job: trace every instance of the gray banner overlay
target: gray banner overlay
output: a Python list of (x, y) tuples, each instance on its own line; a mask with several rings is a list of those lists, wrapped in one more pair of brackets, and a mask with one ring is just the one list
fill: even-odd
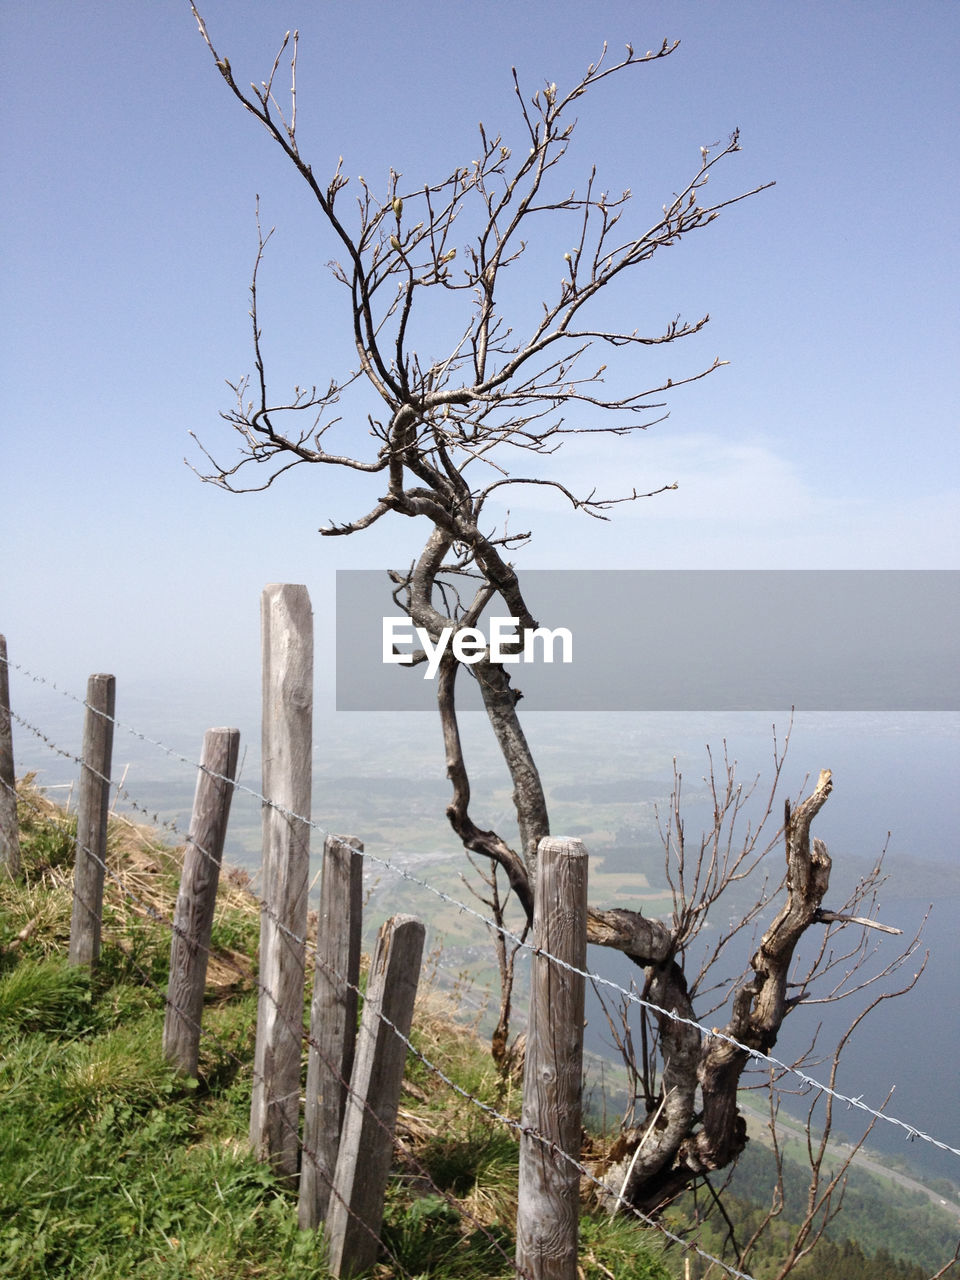
[[(544, 661), (542, 640), (532, 644), (531, 660), (510, 665), (513, 686), (523, 692), (523, 710), (583, 711), (950, 711), (960, 709), (960, 571), (657, 571), (657, 570), (527, 570), (521, 575), (526, 601), (541, 627), (571, 633), (565, 660), (561, 633), (553, 638), (553, 662)], [(430, 664), (405, 665), (384, 660), (385, 618), (391, 648), (407, 654), (422, 647), (411, 626), (393, 600), (386, 570), (337, 571), (337, 710), (428, 710), (435, 706), (435, 679), (426, 678)], [(463, 665), (458, 676), (458, 704), (466, 709), (482, 707), (476, 683), (477, 666)], [(480, 641), (491, 638), (491, 619), (507, 619), (510, 610), (495, 598), (479, 624)], [(478, 636), (457, 641), (463, 654), (479, 649)], [(509, 623), (492, 623), (492, 630), (510, 633)]]

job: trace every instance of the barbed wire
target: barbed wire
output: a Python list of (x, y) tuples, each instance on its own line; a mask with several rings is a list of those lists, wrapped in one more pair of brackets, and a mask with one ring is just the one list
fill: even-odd
[[(539, 1143), (555, 1157), (561, 1159), (644, 1225), (655, 1230), (685, 1251), (695, 1252), (702, 1260), (721, 1266), (735, 1280), (754, 1280), (751, 1276), (678, 1235), (628, 1202), (621, 1193), (598, 1178), (589, 1168), (535, 1128), (501, 1112), (457, 1083), (435, 1063), (381, 1010), (376, 1009), (377, 1017), (404, 1045), (407, 1051), (423, 1065), (425, 1069), (463, 1099), (480, 1110), (489, 1118)], [(187, 938), (210, 958), (223, 955), (203, 944), (130, 889), (123, 880), (95, 851), (75, 840), (76, 847), (92, 859), (117, 886), (121, 892), (154, 921), (178, 936)], [(255, 979), (254, 986), (270, 999), (286, 1026), (319, 1054), (324, 1064), (343, 1088), (355, 1098), (380, 1128), (396, 1142), (395, 1136), (372, 1107), (355, 1091), (310, 1032), (291, 1023), (272, 991)], [(241, 1068), (249, 1066), (254, 1077), (264, 1078), (252, 1065), (244, 1062), (213, 1033), (173, 1000), (134, 958), (129, 957), (145, 983), (162, 996), (165, 1006), (172, 1008), (204, 1037), (209, 1039)], [(434, 1192), (471, 1221), (522, 1278), (526, 1274), (482, 1224), (462, 1203), (438, 1186), (424, 1165), (409, 1152), (408, 1157)], [(376, 1236), (336, 1190), (331, 1173), (319, 1159), (317, 1152), (298, 1140), (298, 1145), (349, 1215), (358, 1221), (366, 1233)], [(315, 954), (313, 958), (335, 979), (362, 999), (363, 990)], [(244, 885), (243, 890), (279, 924), (269, 905)], [(43, 819), (48, 816), (21, 793), (17, 797)], [(404, 1276), (408, 1274), (380, 1237), (376, 1237)], [(228, 958), (228, 963), (244, 981), (249, 981), (249, 974)], [(81, 900), (85, 909), (104, 923), (104, 917), (88, 902)], [(277, 1114), (292, 1133), (292, 1127), (282, 1107)], [(214, 859), (214, 855), (195, 843), (203, 857)], [(308, 939), (299, 939), (287, 929), (290, 938), (305, 943)]]
[[(481, 923), (490, 932), (496, 932), (522, 950), (541, 955), (561, 968), (610, 990), (630, 1003), (653, 1014), (698, 1031), (709, 1039), (718, 1040), (746, 1054), (750, 1063), (769, 1066), (793, 1076), (808, 1090), (814, 1090), (901, 1130), (909, 1141), (924, 1141), (950, 1154), (960, 1157), (960, 1149), (929, 1134), (912, 1124), (866, 1103), (863, 1095), (849, 1095), (835, 1089), (799, 1068), (757, 1048), (746, 1045), (721, 1030), (657, 1005), (611, 979), (593, 971), (580, 969), (533, 946), (531, 942), (391, 860), (368, 851), (364, 858), (435, 896)], [(221, 774), (95, 708), (74, 693), (8, 659), (7, 664), (35, 683), (50, 687), (63, 696), (90, 710), (124, 731), (193, 769), (197, 769), (244, 792), (289, 820), (300, 823), (324, 836), (330, 833), (320, 823), (308, 816), (298, 814), (250, 787)], [(55, 746), (57, 752), (85, 765), (79, 758)], [(43, 737), (39, 730), (16, 717), (18, 723)], [(290, 933), (291, 940), (301, 944), (303, 940)]]
[[(718, 1265), (736, 1280), (755, 1280), (751, 1276), (678, 1235), (628, 1202), (621, 1193), (601, 1180), (587, 1167), (534, 1127), (501, 1112), (460, 1085), (426, 1055), (381, 1009), (376, 1009), (377, 1018), (403, 1043), (407, 1052), (421, 1063), (425, 1069), (463, 1099), (483, 1112), (487, 1117), (540, 1144), (556, 1158), (561, 1159), (645, 1226), (653, 1229), (684, 1250), (696, 1253), (702, 1260)], [(222, 955), (199, 941), (130, 889), (119, 875), (94, 851), (75, 839), (75, 846), (92, 859), (117, 886), (122, 893), (154, 921), (178, 936), (186, 938), (209, 958)], [(380, 1116), (341, 1073), (310, 1032), (291, 1023), (271, 990), (255, 979), (254, 986), (270, 999), (286, 1026), (317, 1052), (338, 1083), (355, 1099), (395, 1144), (397, 1140)], [(165, 1006), (172, 1008), (204, 1037), (210, 1040), (241, 1068), (249, 1066), (254, 1078), (265, 1079), (252, 1065), (243, 1061), (213, 1033), (170, 997), (135, 959), (128, 957), (145, 983), (163, 997)], [(459, 1201), (437, 1185), (424, 1164), (409, 1152), (408, 1157), (434, 1192), (471, 1221), (522, 1278), (526, 1274), (475, 1216)], [(336, 1189), (332, 1174), (320, 1160), (316, 1151), (300, 1141), (298, 1132), (298, 1146), (351, 1217), (386, 1250), (394, 1264), (404, 1276), (409, 1275), (384, 1242), (346, 1202)], [(314, 955), (330, 975), (361, 999), (365, 994), (360, 987)], [(273, 915), (268, 903), (247, 887), (242, 887), (260, 908)], [(89, 913), (105, 923), (103, 915), (95, 910), (92, 904), (78, 897), (74, 888), (74, 895)], [(47, 815), (21, 793), (13, 793), (24, 803), (45, 820)], [(250, 975), (228, 958), (228, 963), (241, 978), (248, 982)], [(281, 1107), (277, 1114), (290, 1133), (294, 1130)], [(214, 855), (195, 843), (203, 857), (214, 860)], [(286, 930), (291, 939), (307, 942)]]
[[(601, 1192), (645, 1226), (654, 1230), (685, 1251), (694, 1252), (705, 1261), (719, 1266), (736, 1280), (754, 1280), (751, 1276), (673, 1232), (666, 1225), (630, 1204), (618, 1190), (603, 1182), (593, 1171), (535, 1128), (501, 1112), (457, 1083), (424, 1053), (382, 1010), (377, 1009), (377, 1017), (404, 1045), (407, 1051), (421, 1063), (425, 1069), (463, 1099), (483, 1112), (487, 1117), (540, 1144), (554, 1156), (568, 1164)], [(219, 954), (212, 947), (206, 946), (133, 892), (95, 851), (75, 840), (75, 845), (94, 861), (125, 895), (153, 920), (178, 936), (187, 938), (210, 958)], [(271, 1002), (288, 1029), (315, 1050), (342, 1087), (355, 1098), (383, 1131), (388, 1132), (384, 1122), (343, 1076), (310, 1032), (293, 1024), (271, 990), (258, 980), (253, 983)], [(472, 1222), (521, 1277), (526, 1275), (484, 1226), (457, 1200), (436, 1184), (423, 1164), (408, 1152), (418, 1172), (438, 1195)], [(143, 980), (163, 997), (164, 1002), (242, 1067), (247, 1066), (212, 1033), (168, 996), (145, 970), (132, 960)], [(370, 1229), (335, 1191), (331, 1172), (320, 1162), (316, 1152), (299, 1142), (300, 1148), (350, 1215), (358, 1220), (369, 1234)], [(309, 941), (284, 928), (269, 904), (246, 885), (241, 887), (259, 908), (265, 911), (291, 940), (306, 946)], [(315, 963), (320, 961), (326, 971), (346, 988), (362, 998), (365, 992), (314, 954)], [(250, 981), (250, 975), (233, 962), (227, 961), (244, 981)], [(197, 843), (192, 842), (202, 856), (216, 862), (215, 856)], [(278, 1112), (281, 1121), (292, 1133), (292, 1126), (281, 1107)], [(21, 799), (39, 815), (45, 817), (41, 809), (21, 795)], [(56, 748), (60, 754), (81, 764), (81, 760), (61, 748)], [(90, 770), (102, 783), (109, 783), (109, 779), (95, 770)], [(394, 1257), (390, 1256), (404, 1275), (408, 1274)], [(83, 902), (85, 909), (97, 916), (89, 903)], [(169, 825), (175, 834), (182, 835), (174, 823)], [(264, 1079), (251, 1064), (253, 1075)]]

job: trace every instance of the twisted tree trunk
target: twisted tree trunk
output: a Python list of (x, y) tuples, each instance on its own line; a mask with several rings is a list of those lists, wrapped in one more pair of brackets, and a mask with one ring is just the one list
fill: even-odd
[[(658, 1101), (642, 1124), (620, 1136), (600, 1173), (612, 1194), (618, 1192), (628, 1204), (648, 1214), (655, 1212), (703, 1173), (726, 1166), (738, 1158), (747, 1143), (746, 1124), (737, 1107), (737, 1086), (752, 1049), (765, 1054), (775, 1045), (783, 1020), (802, 996), (786, 998), (787, 977), (796, 947), (807, 928), (821, 921), (821, 904), (828, 887), (831, 862), (823, 842), (810, 839), (810, 825), (833, 789), (830, 771), (822, 771), (814, 792), (791, 813), (788, 801), (786, 815), (787, 900), (765, 933), (750, 963), (752, 976), (735, 992), (731, 1017), (718, 1035), (704, 1038), (696, 1028), (672, 1020), (668, 1012), (693, 1020), (682, 972), (674, 961), (664, 961), (665, 940), (656, 929), (650, 929), (651, 950), (626, 952), (651, 975), (649, 1002), (666, 1011), (658, 1016), (664, 1065)], [(694, 1100), (698, 1087), (702, 1098), (700, 1117), (695, 1117)], [(614, 942), (626, 941), (626, 920)], [(642, 941), (643, 930), (633, 928), (633, 942)]]

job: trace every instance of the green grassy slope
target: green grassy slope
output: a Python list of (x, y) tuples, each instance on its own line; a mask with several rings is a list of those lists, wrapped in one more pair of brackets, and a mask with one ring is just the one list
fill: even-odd
[[(58, 1277), (225, 1280), (264, 1276), (302, 1280), (325, 1276), (322, 1235), (297, 1230), (295, 1198), (250, 1154), (247, 1141), (256, 996), (257, 912), (239, 877), (224, 878), (215, 924), (198, 1080), (179, 1080), (162, 1061), (163, 998), (179, 857), (150, 830), (117, 819), (111, 824), (102, 954), (94, 974), (67, 965), (73, 830), (69, 820), (29, 785), (22, 790), (21, 827), (24, 873), (16, 883), (0, 876), (0, 1276), (50, 1280)], [(388, 1192), (381, 1276), (404, 1275), (469, 1280), (513, 1275), (517, 1150), (513, 1132), (438, 1083), (424, 1064), (411, 1056), (398, 1127), (398, 1156)], [(472, 1034), (454, 1024), (429, 991), (418, 1005), (414, 1038), (423, 1053), (466, 1091), (514, 1116), (520, 1097), (498, 1081), (485, 1049)], [(667, 1265), (658, 1239), (629, 1222), (609, 1223), (584, 1215), (580, 1265), (585, 1279), (674, 1280), (681, 1264)]]

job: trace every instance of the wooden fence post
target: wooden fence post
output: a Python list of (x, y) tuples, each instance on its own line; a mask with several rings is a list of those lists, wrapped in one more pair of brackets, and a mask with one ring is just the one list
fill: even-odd
[(328, 1264), (335, 1277), (348, 1277), (370, 1268), (376, 1260), (382, 1223), (384, 1197), (392, 1157), (393, 1137), (407, 1048), (403, 1038), (409, 1036), (422, 956), (425, 929), (421, 920), (400, 914), (387, 921), (380, 930), (368, 980), (334, 1180), (328, 1206), (325, 1229), (328, 1243)]
[(206, 975), (219, 876), (239, 752), (239, 729), (216, 728), (206, 731), (174, 917), (162, 1054), (181, 1072), (190, 1077), (196, 1076)]
[(313, 633), (310, 598), (305, 585), (276, 584), (265, 587), (261, 599), (263, 666), (262, 792), (268, 802), (263, 805), (263, 842), (260, 977), (250, 1128), (250, 1142), (259, 1160), (269, 1160), (278, 1173), (293, 1181), (297, 1173), (299, 1150), (299, 1110), (309, 864), (312, 745)]
[(317, 938), (315, 975), (311, 1010), (298, 1214), (301, 1229), (315, 1229), (326, 1216), (355, 1049), (361, 943), (363, 846), (356, 838), (328, 835), (325, 839)]
[(77, 817), (76, 853), (69, 961), (74, 964), (96, 965), (100, 951), (102, 906), (107, 845), (107, 828), (115, 703), (115, 679), (113, 675), (95, 674), (88, 679)]
[(582, 972), (586, 959), (587, 875), (588, 856), (580, 840), (546, 838), (539, 842), (535, 899), (530, 1012), (527, 1035), (522, 1104), (522, 1134), (520, 1143), (516, 1262), (518, 1269), (532, 1280), (576, 1280), (578, 1269), (579, 1170), (581, 1128), (582, 1063), (585, 978), (547, 958), (542, 951)]
[(12, 878), (20, 873), (20, 851), (10, 703), (6, 636), (0, 635), (0, 864)]

